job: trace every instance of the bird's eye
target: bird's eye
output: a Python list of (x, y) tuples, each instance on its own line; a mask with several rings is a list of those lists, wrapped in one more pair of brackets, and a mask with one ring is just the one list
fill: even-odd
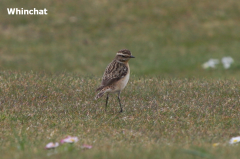
[(121, 55), (121, 57), (126, 57), (123, 55)]

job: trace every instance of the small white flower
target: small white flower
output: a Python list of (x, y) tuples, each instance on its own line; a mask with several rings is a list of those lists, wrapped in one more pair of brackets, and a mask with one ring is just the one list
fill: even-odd
[(210, 68), (215, 68), (218, 63), (219, 65), (219, 60), (217, 59), (210, 59), (201, 66), (205, 69)]
[(74, 143), (78, 141), (78, 138), (76, 137), (68, 136), (60, 141), (62, 142), (60, 143)]
[(221, 60), (224, 67), (226, 69), (230, 68), (231, 65), (234, 61), (232, 57), (223, 57), (222, 60)]
[(229, 144), (233, 144), (238, 143), (240, 142), (240, 136), (236, 137), (234, 137), (230, 139)]
[(47, 149), (51, 149), (55, 148), (59, 146), (59, 143), (57, 142), (55, 143), (51, 142), (49, 143), (44, 147)]
[(91, 149), (92, 147), (92, 145), (87, 145), (85, 144), (80, 147), (83, 149)]

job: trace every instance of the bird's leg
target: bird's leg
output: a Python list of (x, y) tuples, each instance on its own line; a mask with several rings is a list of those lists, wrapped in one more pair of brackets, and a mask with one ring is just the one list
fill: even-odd
[(106, 101), (105, 110), (106, 112), (107, 108), (108, 100), (109, 97), (107, 96), (110, 94), (107, 93)]
[(118, 99), (120, 107), (120, 112), (118, 113), (122, 113), (123, 111), (121, 104), (120, 98), (120, 94), (121, 92), (119, 90), (118, 95)]

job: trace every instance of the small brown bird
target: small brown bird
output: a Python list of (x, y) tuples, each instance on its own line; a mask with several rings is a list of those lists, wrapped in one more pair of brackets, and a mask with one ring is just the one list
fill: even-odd
[(106, 104), (105, 110), (107, 107), (108, 101), (108, 97), (109, 93), (118, 93), (118, 99), (120, 107), (120, 112), (123, 112), (122, 107), (120, 99), (120, 94), (123, 89), (124, 89), (128, 82), (130, 74), (130, 68), (128, 62), (130, 59), (131, 58), (135, 58), (131, 53), (130, 51), (126, 49), (121, 49), (123, 50), (118, 51), (114, 59), (107, 67), (103, 75), (101, 85), (96, 89), (97, 93), (98, 91), (100, 92), (96, 95), (95, 99), (97, 99), (101, 97), (106, 93), (107, 93)]

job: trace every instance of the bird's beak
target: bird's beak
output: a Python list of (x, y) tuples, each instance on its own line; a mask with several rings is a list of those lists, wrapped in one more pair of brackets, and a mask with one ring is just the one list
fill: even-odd
[(130, 58), (135, 58), (135, 57), (131, 55)]

